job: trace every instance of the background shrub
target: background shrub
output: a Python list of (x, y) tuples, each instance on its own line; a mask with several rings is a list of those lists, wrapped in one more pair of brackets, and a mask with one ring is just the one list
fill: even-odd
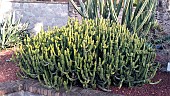
[[(84, 18), (92, 19), (99, 18), (103, 18), (112, 20), (114, 23), (118, 23), (122, 25), (126, 25), (126, 26), (132, 34), (133, 33), (138, 33), (136, 34), (140, 37), (146, 38), (150, 30), (154, 25), (156, 21), (155, 16), (156, 10), (157, 0), (86, 0), (83, 4), (82, 0), (79, 0), (80, 6), (77, 6), (74, 0), (69, 0), (80, 15)], [(122, 11), (122, 15), (121, 13)]]
[(13, 16), (13, 14), (10, 15), (10, 16), (2, 20), (2, 22), (0, 22), (0, 49), (3, 49), (12, 47), (21, 42), (26, 35), (27, 33), (28, 24), (27, 23), (23, 23), (23, 25), (20, 21), (20, 19), (16, 21), (15, 20)]
[(24, 77), (29, 77), (38, 79), (42, 84), (51, 88), (59, 89), (62, 85), (68, 90), (68, 86), (77, 85), (83, 86), (85, 88), (94, 88), (98, 87), (104, 90), (109, 88), (112, 85), (121, 87), (122, 86), (135, 86), (141, 84), (150, 83), (156, 72), (159, 65), (154, 63), (155, 53), (154, 49), (146, 44), (144, 39), (139, 38), (136, 34), (131, 34), (126, 28), (126, 26), (122, 26), (111, 23), (107, 20), (102, 19), (90, 20), (84, 19), (81, 24), (77, 21), (70, 20), (66, 27), (50, 29), (46, 32), (42, 31), (39, 34), (32, 38), (28, 37), (24, 40), (24, 44), (20, 46), (20, 50), (18, 51), (17, 56), (19, 63), (18, 65), (21, 69), (22, 73), (19, 74)]

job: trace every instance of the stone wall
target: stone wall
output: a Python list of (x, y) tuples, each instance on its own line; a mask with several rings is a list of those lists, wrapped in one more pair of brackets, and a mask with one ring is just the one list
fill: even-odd
[(170, 33), (170, 0), (158, 0), (157, 12), (155, 13), (157, 13), (156, 18), (158, 21), (158, 22), (162, 27), (164, 31), (165, 32)]
[(42, 86), (37, 80), (27, 79), (21, 79), (23, 80), (19, 80), (8, 82), (6, 82), (0, 83), (0, 96), (124, 96), (122, 95), (116, 94), (112, 92), (107, 92), (96, 90), (89, 89), (85, 89), (78, 87), (74, 86), (68, 91), (67, 92), (64, 88), (60, 88), (59, 92), (58, 90), (57, 92), (56, 89), (48, 88), (46, 86)]
[(160, 33), (157, 32), (159, 36), (163, 38), (167, 37), (165, 38), (167, 38), (165, 42), (165, 39), (163, 43), (156, 45), (158, 46), (156, 60), (157, 61), (162, 65), (161, 68), (162, 66), (161, 70), (163, 71), (167, 71), (167, 66), (169, 61), (170, 63), (170, 41), (169, 43), (168, 39), (170, 36), (170, 0), (158, 0), (158, 4), (156, 14), (157, 12), (156, 18), (161, 27), (162, 30), (163, 28), (162, 32), (158, 32)]
[(14, 13), (16, 18), (21, 18), (22, 16), (22, 22), (29, 22), (30, 24), (30, 29), (32, 29), (34, 31), (39, 31), (43, 25), (45, 31), (49, 25), (51, 27), (54, 26), (58, 26), (60, 27), (66, 24), (67, 23), (68, 15), (68, 2), (56, 3), (45, 3), (25, 2), (17, 2), (5, 1), (1, 1), (0, 10), (0, 16), (1, 20), (7, 13), (13, 12)]

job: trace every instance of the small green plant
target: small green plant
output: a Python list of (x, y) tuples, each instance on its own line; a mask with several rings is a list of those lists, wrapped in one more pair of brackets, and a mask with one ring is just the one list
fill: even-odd
[[(114, 22), (116, 23), (120, 23), (122, 25), (126, 25), (126, 26), (132, 34), (133, 33), (138, 33), (136, 34), (140, 37), (146, 37), (151, 28), (156, 20), (155, 17), (155, 13), (157, 2), (157, 0), (117, 0), (86, 0), (85, 4), (84, 2), (83, 4), (82, 0), (79, 0), (80, 6), (80, 7), (77, 6), (73, 0), (70, 0), (74, 7), (83, 18), (93, 19), (98, 18), (102, 18), (109, 19)], [(120, 15), (121, 17), (120, 20), (118, 18)], [(122, 16), (121, 13), (121, 9), (123, 13)]]
[(156, 72), (159, 65), (154, 63), (155, 55), (155, 51), (152, 47), (145, 44), (145, 40), (138, 37), (136, 33), (132, 34), (127, 30), (126, 26), (118, 25), (114, 23), (110, 23), (109, 20), (100, 19), (90, 20), (86, 19), (81, 21), (81, 25), (79, 21), (70, 20), (65, 27), (59, 28), (49, 29), (47, 33), (43, 31), (39, 33), (34, 37), (28, 37), (24, 39), (24, 43), (20, 46), (20, 50), (16, 54), (18, 59), (16, 60), (19, 62), (18, 66), (20, 67), (21, 71), (20, 75), (23, 77), (29, 77), (37, 79), (44, 85), (59, 90), (59, 88), (63, 86), (68, 90), (68, 86), (77, 85), (81, 86), (85, 88), (94, 88), (98, 87), (104, 90), (108, 89), (112, 85), (121, 87), (124, 86), (136, 86), (141, 84), (150, 83)]
[(9, 48), (14, 46), (18, 43), (21, 42), (26, 35), (28, 25), (27, 23), (21, 24), (20, 20), (16, 21), (14, 21), (14, 19), (13, 15), (8, 16), (10, 17), (4, 19), (0, 24), (0, 49), (2, 49)]

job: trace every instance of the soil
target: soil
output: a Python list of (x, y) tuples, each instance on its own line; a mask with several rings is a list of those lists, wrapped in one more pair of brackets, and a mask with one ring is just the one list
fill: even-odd
[(5, 82), (13, 80), (15, 80), (19, 79), (16, 75), (16, 74), (19, 70), (19, 69), (14, 62), (10, 61), (11, 58), (13, 53), (15, 52), (11, 50), (4, 50), (0, 52), (0, 82)]
[[(162, 81), (158, 84), (154, 85), (150, 85), (148, 84), (144, 85), (141, 87), (126, 88), (124, 87), (120, 89), (116, 88), (118, 87), (113, 87), (112, 90), (113, 90), (112, 92), (117, 94), (121, 94), (127, 96), (170, 96), (169, 93), (170, 95), (170, 73), (159, 71), (158, 71), (156, 75), (153, 79), (153, 81), (159, 81), (157, 80), (162, 79)], [(10, 50), (6, 50), (8, 51), (4, 51), (0, 52), (0, 82), (12, 81), (17, 80), (19, 79), (16, 74), (19, 70), (19, 69), (14, 62), (10, 61), (10, 59), (12, 56), (12, 55), (14, 52)]]
[(153, 85), (148, 84), (144, 85), (141, 87), (126, 88), (124, 87), (120, 89), (115, 87), (113, 89), (112, 87), (113, 93), (121, 94), (127, 96), (170, 96), (170, 73), (159, 71), (158, 71), (156, 75), (152, 80), (154, 81), (152, 82), (155, 82), (161, 79), (162, 79), (160, 83)]

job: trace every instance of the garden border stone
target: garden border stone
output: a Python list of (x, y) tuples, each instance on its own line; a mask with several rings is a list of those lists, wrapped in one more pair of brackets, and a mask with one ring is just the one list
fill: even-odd
[(63, 89), (65, 88), (61, 88), (60, 91), (57, 92), (55, 89), (51, 89), (43, 86), (36, 80), (30, 79), (24, 79), (22, 80), (18, 80), (14, 81), (4, 82), (0, 83), (0, 96), (9, 94), (21, 91), (25, 91), (46, 96), (124, 96), (122, 95), (115, 94), (112, 92), (105, 92), (97, 90), (88, 89), (84, 89), (79, 87), (71, 87), (73, 88), (69, 91), (68, 92)]

